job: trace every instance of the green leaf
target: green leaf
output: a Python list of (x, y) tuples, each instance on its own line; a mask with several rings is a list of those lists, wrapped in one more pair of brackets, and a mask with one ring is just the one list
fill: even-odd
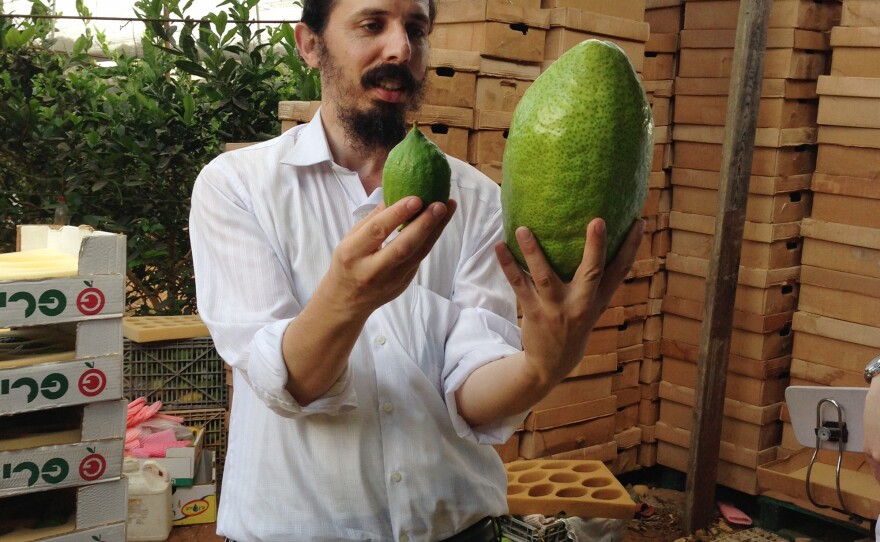
[(183, 122), (188, 125), (192, 123), (193, 116), (195, 109), (195, 101), (192, 94), (187, 93), (184, 97), (184, 111)]
[(211, 76), (210, 72), (204, 69), (201, 65), (189, 60), (184, 60), (182, 59), (175, 62), (175, 66), (182, 71), (199, 77), (208, 78)]

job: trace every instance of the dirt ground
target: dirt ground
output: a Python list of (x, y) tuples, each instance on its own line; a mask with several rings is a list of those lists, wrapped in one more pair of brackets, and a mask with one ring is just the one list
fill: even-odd
[(697, 531), (694, 535), (685, 536), (682, 525), (685, 496), (683, 492), (670, 489), (652, 488), (645, 486), (635, 486), (631, 489), (635, 499), (643, 504), (643, 511), (628, 523), (624, 542), (704, 542), (718, 539), (731, 534), (743, 528), (730, 526), (719, 513), (707, 529)]

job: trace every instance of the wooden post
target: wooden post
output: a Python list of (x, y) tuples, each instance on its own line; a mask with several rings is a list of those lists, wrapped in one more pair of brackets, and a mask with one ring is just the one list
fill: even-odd
[(718, 208), (712, 253), (710, 258), (700, 342), (700, 349), (686, 487), (684, 530), (689, 533), (709, 526), (716, 512), (715, 487), (717, 479), (723, 411), (732, 325), (746, 207), (763, 73), (763, 61), (771, 0), (741, 0), (739, 12), (722, 155)]

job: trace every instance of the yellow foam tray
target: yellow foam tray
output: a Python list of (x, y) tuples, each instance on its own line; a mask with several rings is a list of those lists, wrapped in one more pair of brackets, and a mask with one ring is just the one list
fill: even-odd
[(124, 337), (139, 343), (167, 340), (175, 340), (209, 336), (208, 329), (198, 315), (182, 315), (178, 316), (123, 317), (123, 333)]
[(564, 513), (569, 516), (631, 519), (639, 508), (624, 487), (600, 460), (568, 460), (536, 459), (510, 462), (506, 464), (508, 481), (507, 498), (510, 514), (519, 515), (540, 514), (550, 517)]

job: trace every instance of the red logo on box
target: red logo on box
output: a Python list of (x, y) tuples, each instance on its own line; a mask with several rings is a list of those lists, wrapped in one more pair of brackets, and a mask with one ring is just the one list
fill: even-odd
[(101, 370), (95, 369), (93, 363), (87, 363), (88, 370), (81, 374), (78, 383), (79, 390), (85, 397), (94, 397), (103, 392), (107, 384), (107, 379), (105, 374)]
[(95, 453), (94, 449), (90, 448), (86, 449), (91, 453), (83, 459), (79, 466), (79, 474), (82, 479), (88, 481), (93, 481), (99, 479), (105, 473), (107, 466), (106, 460), (102, 455)]
[(92, 282), (86, 281), (87, 288), (81, 291), (77, 298), (76, 305), (78, 310), (84, 315), (89, 316), (97, 314), (105, 307), (105, 298), (103, 292), (96, 288), (92, 287)]

